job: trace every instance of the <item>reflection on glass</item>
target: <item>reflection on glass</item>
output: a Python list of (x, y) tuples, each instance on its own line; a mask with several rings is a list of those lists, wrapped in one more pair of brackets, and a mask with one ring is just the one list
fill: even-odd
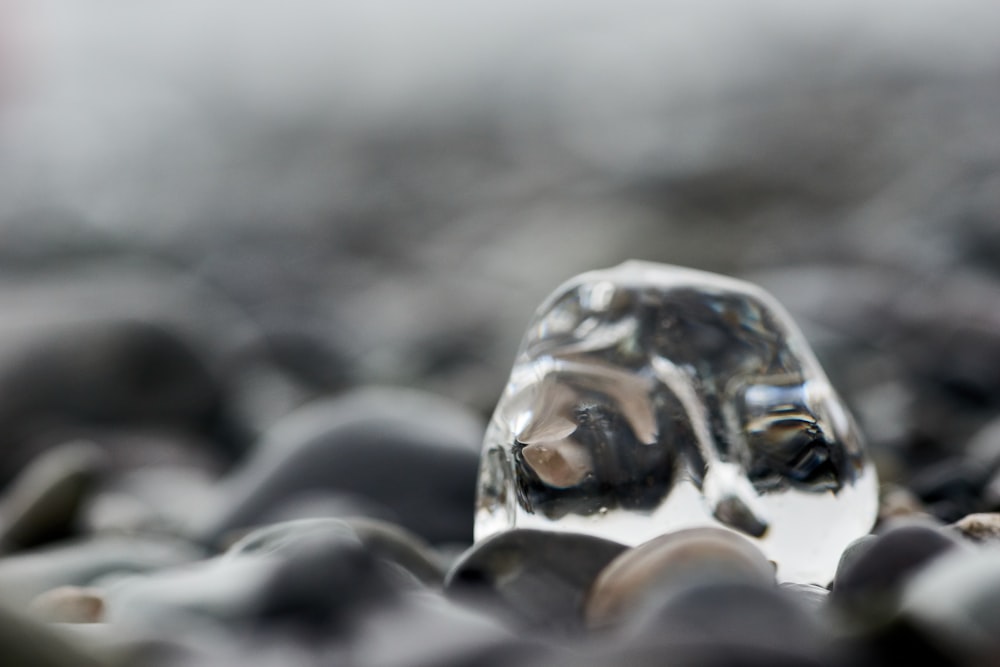
[(668, 531), (695, 525), (722, 525), (754, 540), (778, 566), (779, 579), (828, 583), (844, 545), (871, 529), (877, 508), (877, 482), (855, 425), (792, 320), (772, 297), (753, 285), (716, 275), (657, 264), (629, 262), (615, 268), (583, 274), (563, 285), (540, 307), (525, 336), (511, 376), (486, 434), (478, 493), (476, 527), (477, 540), (513, 526), (582, 531), (634, 545)]

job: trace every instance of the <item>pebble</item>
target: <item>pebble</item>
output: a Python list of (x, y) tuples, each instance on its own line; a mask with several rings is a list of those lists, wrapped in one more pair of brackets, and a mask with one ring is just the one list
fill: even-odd
[(731, 531), (709, 527), (682, 530), (656, 538), (620, 554), (603, 569), (593, 583), (587, 595), (585, 613), (588, 625), (592, 628), (608, 627), (643, 611), (656, 601), (681, 589), (709, 581), (749, 582), (764, 586), (775, 586), (775, 568), (756, 547), (746, 539)]
[(106, 467), (106, 455), (97, 447), (89, 443), (69, 443), (50, 449), (32, 461), (7, 490), (0, 504), (0, 515), (5, 520), (0, 535), (0, 551), (7, 553), (35, 547), (72, 536), (77, 529), (83, 506), (95, 490)]
[(29, 612), (41, 620), (57, 623), (98, 623), (103, 620), (105, 603), (102, 592), (98, 589), (73, 586), (63, 586), (46, 592), (35, 598), (29, 605)]
[(895, 612), (899, 596), (907, 581), (935, 560), (952, 551), (960, 551), (964, 545), (959, 538), (940, 526), (925, 522), (900, 520), (895, 523), (886, 525), (880, 534), (863, 537), (848, 547), (842, 555), (832, 586), (831, 601), (857, 620), (866, 623), (880, 622)]
[(231, 462), (242, 446), (226, 417), (221, 387), (196, 350), (176, 332), (148, 321), (109, 321), (67, 324), (49, 329), (12, 351), (0, 365), (0, 437), (6, 453), (0, 468), (0, 486), (5, 485), (39, 452), (58, 443), (78, 428), (110, 424), (167, 427), (208, 435), (216, 446), (215, 454)]
[(275, 425), (255, 447), (253, 457), (222, 486), (226, 502), (206, 512), (198, 522), (198, 532), (208, 543), (219, 543), (230, 531), (258, 524), (269, 509), (294, 498), (325, 491), (354, 495), (390, 510), (394, 522), (432, 543), (472, 542), (472, 519), (469, 508), (473, 506), (483, 426), (480, 420), (461, 407), (438, 397), (413, 390), (374, 388), (312, 403), (292, 413)]
[(317, 637), (330, 634), (347, 632), (368, 611), (392, 598), (399, 588), (390, 571), (374, 554), (356, 541), (329, 534), (315, 535), (300, 542), (267, 576), (256, 601), (244, 601), (244, 610), (252, 610), (255, 623), (267, 627), (290, 624), (298, 631)]
[(589, 588), (600, 571), (627, 548), (617, 543), (588, 535), (525, 529), (513, 529), (480, 541), (459, 558), (446, 577), (445, 589), (453, 599), (470, 600), (493, 608), (514, 626), (533, 633), (542, 632), (573, 634), (583, 630), (583, 605)]
[(656, 601), (640, 615), (632, 619), (626, 641), (660, 647), (665, 655), (673, 654), (675, 647), (681, 651), (691, 650), (696, 654), (721, 656), (745, 653), (758, 656), (771, 655), (775, 659), (812, 661), (828, 649), (828, 638), (812, 614), (791, 595), (775, 586), (762, 586), (759, 582), (703, 579), (698, 583), (682, 588)]
[(226, 551), (225, 558), (236, 558), (249, 555), (280, 555), (293, 553), (303, 545), (317, 539), (330, 538), (359, 545), (370, 555), (405, 571), (415, 580), (428, 587), (441, 588), (444, 576), (443, 569), (438, 563), (430, 546), (411, 533), (393, 524), (364, 518), (341, 519), (314, 518), (296, 520), (273, 524), (251, 531), (235, 543)]
[[(219, 549), (232, 534), (291, 518), (340, 517), (351, 529), (301, 553), (297, 541), (268, 554), (226, 554), (185, 603), (212, 602), (220, 583), (253, 584), (252, 602), (273, 585), (275, 615), (248, 624), (184, 612), (193, 625), (145, 624), (146, 639), (127, 620), (53, 627), (0, 606), (0, 663), (17, 667), (321, 667), (763, 666), (1000, 665), (1000, 575), (990, 512), (1000, 512), (1000, 94), (994, 3), (826, 3), (818, 13), (776, 0), (712, 10), (684, 2), (648, 14), (589, 2), (572, 18), (563, 4), (498, 3), (483, 12), (447, 3), (391, 3), (385, 12), (356, 3), (243, 6), (225, 17), (226, 45), (166, 3), (105, 3), (100, 18), (61, 2), (59, 17), (20, 3), (55, 48), (42, 65), (3, 57), (0, 202), (0, 494), (42, 453), (83, 438), (108, 452), (110, 485), (85, 509), (94, 489), (0, 506), (13, 554), (0, 559), (0, 603), (21, 607), (59, 581), (88, 583), (95, 569), (124, 584), (125, 560), (159, 578), (206, 554), (182, 541), (169, 547), (190, 556), (144, 559), (142, 546), (167, 531)], [(262, 475), (243, 496), (234, 477), (205, 493), (204, 480), (120, 474), (171, 452), (213, 475), (231, 465), (259, 465), (244, 433), (266, 433), (304, 402), (354, 381), (397, 381), (438, 391), (489, 413), (530, 307), (552, 281), (632, 254), (744, 275), (767, 267), (770, 288), (795, 314), (841, 394), (856, 410), (884, 480), (900, 485), (883, 496), (882, 531), (848, 548), (826, 607), (878, 608), (886, 586), (900, 602), (849, 640), (859, 660), (833, 652), (813, 614), (792, 614), (782, 591), (801, 603), (824, 590), (705, 579), (668, 585), (669, 594), (614, 630), (535, 645), (491, 616), (458, 605), (422, 586), (406, 589), (341, 631), (296, 636), (300, 608), (313, 628), (338, 625), (323, 591), (301, 591), (309, 566), (330, 582), (334, 566), (318, 554), (361, 548), (378, 561), (421, 563), (410, 533), (442, 552), (471, 542), (471, 490), (447, 502), (428, 491), (406, 496), (361, 478), (368, 469), (386, 478), (434, 468), (431, 492), (466, 473), (417, 457), (380, 461), (376, 447), (350, 454), (348, 483), (321, 480), (305, 493), (294, 485), (329, 473), (323, 461), (309, 458), (271, 487)], [(888, 540), (895, 519), (924, 512), (953, 525), (938, 529), (961, 546), (935, 553), (935, 536)], [(530, 610), (534, 590), (562, 585), (555, 563), (534, 577), (496, 567), (520, 585), (504, 605)], [(75, 640), (93, 632), (143, 646), (129, 661), (104, 662)], [(364, 533), (350, 515), (399, 523), (405, 534)], [(127, 533), (97, 565), (83, 567), (105, 532)], [(187, 297), (208, 282), (235, 301)], [(257, 559), (272, 564), (239, 580), (231, 569)], [(220, 365), (218, 348), (249, 350), (248, 355)], [(144, 437), (146, 430), (178, 435), (174, 445)], [(207, 3), (217, 18), (233, 3)], [(453, 507), (432, 520), (416, 514)]]
[(949, 526), (965, 538), (978, 543), (987, 543), (1000, 541), (1000, 513), (980, 513), (968, 515)]

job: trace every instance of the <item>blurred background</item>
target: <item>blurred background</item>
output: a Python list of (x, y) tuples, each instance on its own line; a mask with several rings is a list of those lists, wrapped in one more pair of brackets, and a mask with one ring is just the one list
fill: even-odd
[(486, 416), (499, 396), (524, 327), (541, 298), (574, 273), (638, 257), (733, 274), (762, 283), (790, 308), (866, 429), (886, 480), (908, 478), (958, 454), (974, 439), (1000, 441), (982, 430), (1000, 411), (1000, 4), (987, 0), (799, 3), (791, 0), (579, 2), (380, 1), (370, 2), (179, 0), (138, 3), (4, 0), (0, 7), (0, 439), (5, 440), (4, 478), (49, 443), (82, 436), (99, 440), (121, 460), (201, 461), (222, 469), (278, 417), (314, 397), (373, 382), (421, 388), (458, 400)]

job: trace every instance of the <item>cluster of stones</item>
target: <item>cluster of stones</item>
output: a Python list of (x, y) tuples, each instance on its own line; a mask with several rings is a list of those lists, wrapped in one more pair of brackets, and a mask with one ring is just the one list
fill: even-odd
[[(1000, 660), (1000, 502), (1000, 424), (982, 428), (960, 455), (882, 485), (876, 525), (826, 555), (836, 563), (827, 578), (784, 578), (775, 567), (807, 554), (770, 551), (750, 522), (702, 509), (709, 521), (631, 540), (610, 539), (598, 528), (608, 513), (594, 513), (595, 530), (510, 526), (473, 539), (473, 512), (485, 425), (475, 413), (444, 398), (410, 390), (371, 387), (314, 398), (252, 428), (252, 420), (220, 409), (220, 388), (196, 351), (166, 327), (106, 323), (73, 328), (64, 336), (41, 338), (2, 364), (3, 410), (4, 463), (0, 509), (0, 652), (8, 664), (53, 666), (349, 665), (391, 667), (486, 665), (765, 665), (994, 664)], [(831, 497), (862, 478), (868, 459), (837, 468), (840, 490), (793, 469), (790, 482), (747, 472), (755, 493), (793, 489)]]

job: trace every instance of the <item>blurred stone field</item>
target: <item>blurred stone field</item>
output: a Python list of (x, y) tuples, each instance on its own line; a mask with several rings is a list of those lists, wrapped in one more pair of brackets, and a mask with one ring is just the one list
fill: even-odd
[[(498, 396), (524, 326), (541, 297), (576, 272), (639, 258), (734, 274), (762, 283), (790, 307), (881, 453), (888, 477), (957, 451), (1000, 407), (1000, 87), (1000, 42), (993, 37), (1000, 9), (987, 2), (929, 3), (753, 3), (581, 3), (383, 3), (261, 3), (249, 8), (228, 1), (89, 6), (46, 0), (27, 6), (9, 2), (0, 127), (0, 304), (3, 308), (0, 416), (19, 420), (22, 413), (90, 423), (92, 417), (180, 424), (213, 401), (251, 432), (310, 397), (369, 382), (417, 387), (455, 398), (487, 415)], [(155, 327), (203, 373), (195, 388), (178, 368), (138, 342), (122, 323)], [(58, 414), (77, 402), (94, 403), (77, 414)]]
[[(89, 506), (7, 537), (8, 552), (147, 521), (197, 525), (196, 535), (217, 540), (239, 522), (221, 509), (215, 482), (241, 466), (296, 409), (370, 385), (418, 389), (447, 399), (456, 439), (476, 439), (503, 389), (522, 333), (539, 301), (573, 274), (635, 258), (731, 274), (761, 284), (789, 308), (862, 427), (883, 483), (884, 513), (925, 512), (946, 523), (1000, 506), (1000, 4), (986, 0), (797, 3), (792, 1), (466, 2), (177, 1), (144, 3), (5, 0), (0, 6), (0, 485), (9, 495), (20, 472), (44, 451), (86, 440), (82, 458), (111, 476), (88, 490)], [(401, 522), (434, 542), (472, 539), (414, 517)], [(382, 516), (354, 497), (319, 503), (320, 514), (357, 513)], [(405, 455), (383, 479), (403, 486)], [(10, 533), (18, 502), (7, 500), (3, 532)], [(309, 514), (270, 508), (269, 521)], [(448, 440), (425, 423), (427, 442)], [(24, 591), (23, 603), (46, 589)]]

